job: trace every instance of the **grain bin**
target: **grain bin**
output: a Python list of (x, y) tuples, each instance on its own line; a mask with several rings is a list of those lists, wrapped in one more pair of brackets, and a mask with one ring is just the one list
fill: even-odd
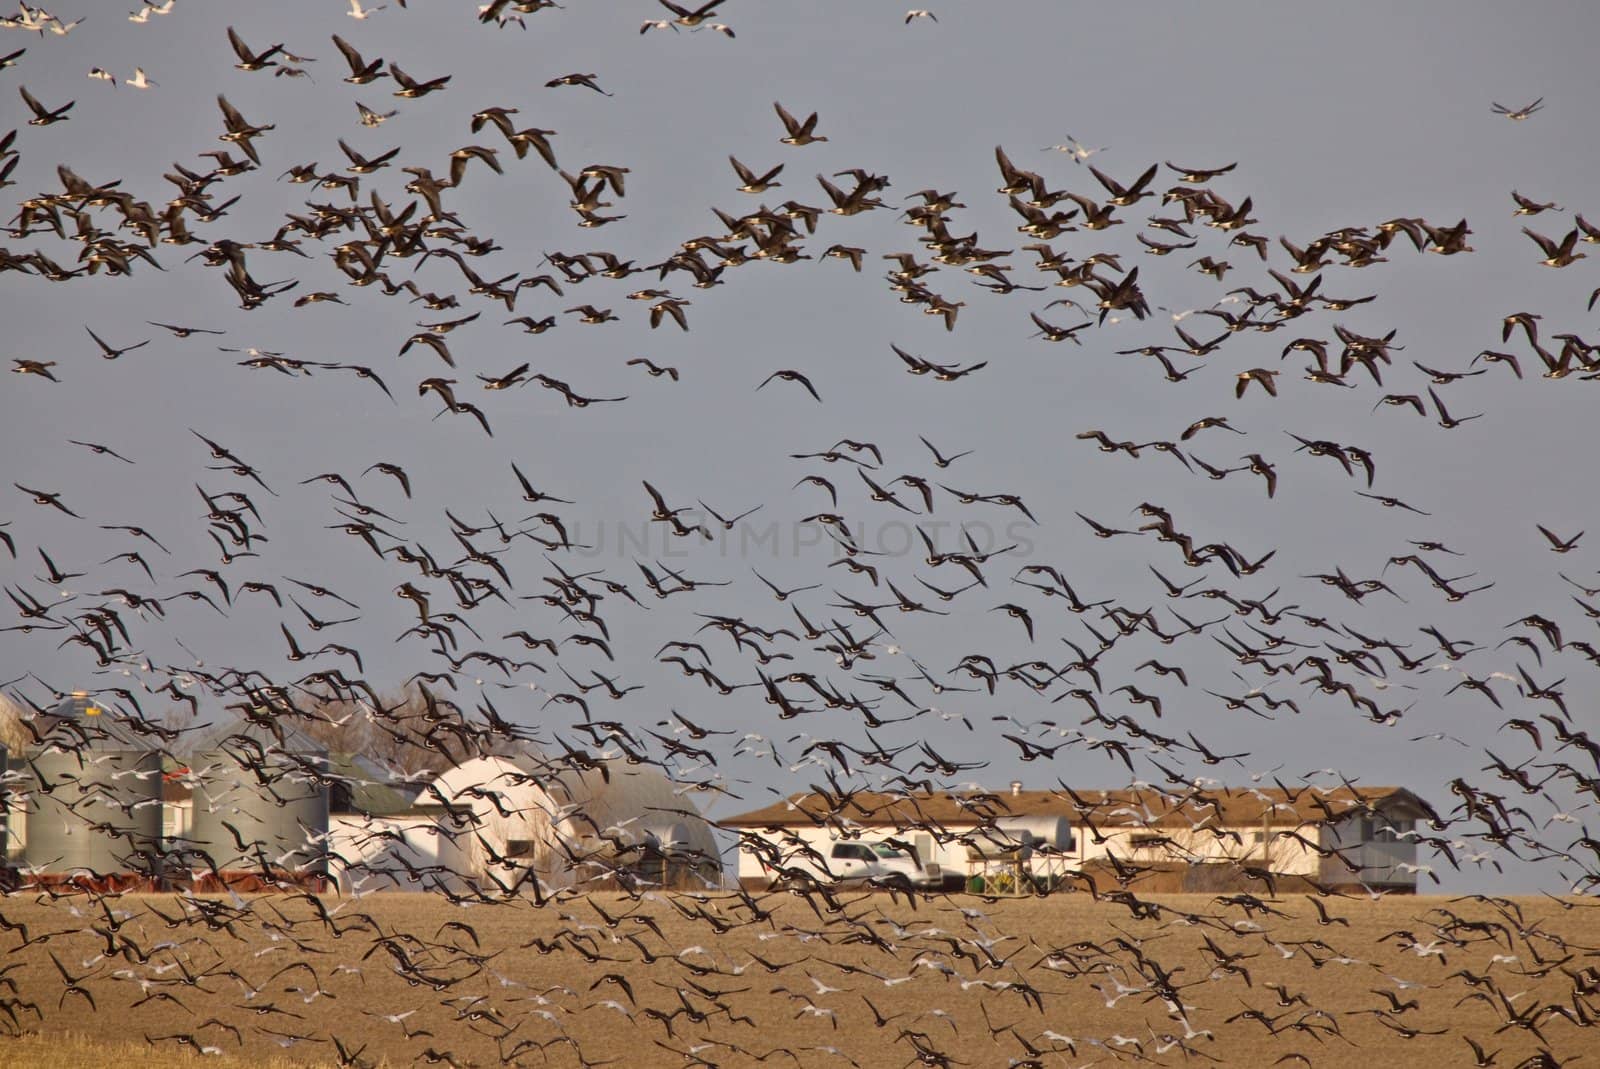
[(44, 877), (133, 875), (150, 878), (160, 876), (160, 840), (162, 828), (162, 754), (143, 737), (130, 729), (124, 719), (80, 693), (55, 708), (39, 723), (41, 740), (24, 755), (24, 775), (17, 780), (26, 834), (22, 863)]
[(261, 877), (289, 874), (299, 877), (326, 874), (326, 846), (329, 823), (329, 762), (327, 748), (302, 732), (267, 721), (238, 722), (218, 728), (199, 742), (189, 760), (189, 778), (193, 785), (193, 811), (186, 845), (194, 852), (190, 857), (208, 857), (220, 874), (253, 873)]
[(21, 774), (12, 770), (8, 748), (0, 742), (0, 869), (4, 869), (12, 847), (12, 811), (15, 804), (14, 780)]

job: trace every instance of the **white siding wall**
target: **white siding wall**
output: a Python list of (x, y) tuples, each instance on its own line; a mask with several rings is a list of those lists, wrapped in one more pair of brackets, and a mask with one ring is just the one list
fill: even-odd
[[(1416, 845), (1375, 830), (1376, 839), (1363, 839), (1361, 821), (1351, 818), (1333, 826), (1307, 825), (1300, 828), (1241, 826), (1219, 832), (1183, 827), (1097, 827), (1100, 840), (1082, 825), (1074, 825), (1072, 848), (1054, 856), (1039, 855), (1033, 864), (1036, 871), (1073, 868), (1110, 854), (1129, 862), (1235, 862), (1331, 883), (1350, 883), (1355, 877), (1335, 858), (1324, 859), (1309, 843), (1338, 848), (1362, 870), (1365, 881), (1414, 887), (1415, 876), (1395, 867), (1397, 862), (1415, 863)], [(940, 842), (926, 831), (876, 827), (862, 828), (860, 838), (871, 841), (895, 836), (915, 843), (925, 862), (936, 862), (947, 875), (983, 871), (982, 863), (969, 863), (967, 845), (959, 840), (976, 832), (977, 825), (950, 826), (951, 836)], [(796, 826), (777, 833), (754, 828), (747, 831), (777, 845), (784, 854), (796, 853), (783, 845), (786, 835), (794, 837), (826, 856), (831, 842), (840, 837), (835, 830)], [(746, 881), (767, 878), (758, 852), (741, 844), (738, 854), (738, 876)], [(1148, 842), (1154, 836), (1166, 842)]]
[[(351, 865), (330, 858), (329, 872), (344, 893), (364, 893), (372, 891), (414, 891), (435, 890), (442, 886), (460, 888), (460, 879), (452, 874), (464, 871), (468, 863), (466, 852), (452, 833), (443, 830), (442, 823), (428, 816), (378, 818), (358, 815), (334, 815), (330, 820), (330, 850)], [(423, 876), (419, 883), (412, 880), (400, 859), (419, 869), (441, 865), (449, 871)]]

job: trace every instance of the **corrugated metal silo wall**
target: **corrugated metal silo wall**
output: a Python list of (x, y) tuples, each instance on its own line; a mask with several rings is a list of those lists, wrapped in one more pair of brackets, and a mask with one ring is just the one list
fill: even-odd
[(83, 869), (96, 873), (141, 873), (159, 876), (160, 839), (162, 832), (162, 765), (159, 753), (149, 750), (97, 749), (81, 762), (78, 753), (58, 750), (43, 751), (22, 764), (28, 775), (17, 783), (27, 794), (25, 813), (27, 836), (21, 861), (51, 874)]
[(328, 760), (317, 754), (275, 754), (251, 768), (240, 757), (255, 757), (242, 751), (220, 750), (194, 754), (190, 762), (196, 778), (188, 846), (208, 853), (220, 871), (261, 871), (264, 866), (299, 872), (325, 873), (329, 815)]
[(4, 745), (0, 745), (0, 774), (4, 774), (0, 781), (0, 865), (4, 865), (9, 857), (12, 849), (12, 833), (13, 822), (12, 811), (15, 804), (13, 785), (11, 776), (12, 768), (8, 749)]

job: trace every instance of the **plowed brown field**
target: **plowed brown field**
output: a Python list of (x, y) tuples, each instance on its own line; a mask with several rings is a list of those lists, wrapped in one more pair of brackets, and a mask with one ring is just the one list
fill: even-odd
[[(847, 894), (835, 916), (789, 896), (757, 897), (758, 911), (736, 898), (594, 896), (535, 907), (528, 902), (462, 908), (428, 895), (374, 895), (351, 901), (286, 897), (208, 898), (203, 908), (173, 896), (0, 900), (0, 1030), (26, 1038), (0, 1039), (0, 1065), (179, 1064), (212, 1047), (218, 1062), (490, 1066), (752, 1064), (844, 1066), (1092, 1064), (1361, 1065), (1381, 1056), (1409, 1066), (1473, 1066), (1469, 1037), (1507, 1068), (1547, 1049), (1559, 1063), (1600, 1051), (1589, 1006), (1600, 1006), (1600, 913), (1592, 902), (1418, 898), (1320, 899), (1333, 919), (1323, 924), (1310, 898), (1267, 899), (1267, 914), (1211, 896), (1159, 896), (1159, 918), (1136, 918), (1126, 906), (1075, 895), (996, 901), (965, 895), (908, 902), (879, 894)], [(1181, 1014), (1152, 989), (1164, 974), (1179, 991)]]

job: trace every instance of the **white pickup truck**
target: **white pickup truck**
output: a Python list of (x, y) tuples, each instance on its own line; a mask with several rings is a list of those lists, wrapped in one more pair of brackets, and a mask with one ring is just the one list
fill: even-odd
[(793, 883), (797, 871), (819, 883), (843, 886), (874, 886), (888, 888), (926, 890), (939, 888), (942, 884), (942, 872), (936, 863), (921, 864), (910, 851), (883, 841), (834, 841), (823, 852), (826, 867), (812, 858), (796, 858), (780, 883)]

